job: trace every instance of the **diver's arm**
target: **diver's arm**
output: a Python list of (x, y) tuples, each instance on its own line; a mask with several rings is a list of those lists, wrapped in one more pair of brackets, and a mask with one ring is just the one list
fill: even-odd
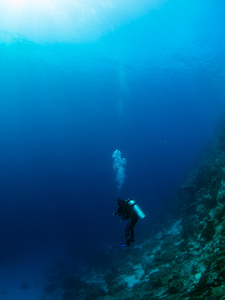
[(112, 215), (114, 216), (119, 214), (120, 216), (120, 212), (116, 211), (118, 212), (114, 212)]

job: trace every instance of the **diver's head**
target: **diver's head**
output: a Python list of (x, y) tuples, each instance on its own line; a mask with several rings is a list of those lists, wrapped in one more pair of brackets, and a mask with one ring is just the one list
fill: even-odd
[(124, 201), (123, 199), (119, 197), (118, 199), (117, 197), (117, 202), (118, 204)]

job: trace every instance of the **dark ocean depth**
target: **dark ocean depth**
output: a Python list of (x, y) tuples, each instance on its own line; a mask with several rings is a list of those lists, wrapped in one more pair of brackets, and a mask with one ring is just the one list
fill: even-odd
[[(124, 242), (124, 226), (111, 214), (117, 210), (116, 197), (134, 197), (147, 216), (136, 225), (137, 241), (146, 235), (158, 218), (166, 218), (177, 206), (177, 191), (203, 150), (212, 141), (225, 109), (225, 44), (224, 40), (225, 28), (225, 2), (220, 0), (192, 1), (168, 0), (123, 21), (123, 11), (113, 18), (120, 18), (116, 25), (105, 22), (105, 26), (110, 28), (97, 36), (78, 41), (38, 42), (20, 34), (11, 37), (6, 28), (0, 29), (0, 198), (0, 265), (2, 270), (0, 288), (0, 299), (42, 300), (41, 294), (28, 294), (30, 287), (28, 277), (35, 278), (38, 269), (43, 272), (60, 261), (71, 261), (76, 263), (78, 269), (97, 267), (105, 263), (100, 259), (108, 246)], [(126, 162), (123, 167), (124, 180), (119, 186), (113, 166), (113, 152), (118, 149)]]

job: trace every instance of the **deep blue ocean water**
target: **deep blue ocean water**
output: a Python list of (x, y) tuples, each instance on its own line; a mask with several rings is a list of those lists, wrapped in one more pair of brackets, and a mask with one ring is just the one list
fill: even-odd
[[(158, 3), (156, 7), (149, 7), (147, 0), (136, 11), (133, 1), (110, 13), (110, 9), (86, 29), (73, 39), (74, 23), (63, 32), (57, 40), (53, 31), (38, 39), (34, 36), (12, 31), (1, 20), (0, 35), (1, 39), (0, 50), (0, 211), (0, 233), (1, 237), (0, 264), (6, 268), (12, 268), (21, 257), (29, 257), (30, 261), (50, 262), (56, 258), (76, 260), (83, 264), (97, 263), (96, 257), (101, 257), (101, 252), (108, 245), (124, 241), (123, 225), (111, 215), (117, 208), (116, 197), (132, 197), (137, 200), (147, 217), (137, 225), (137, 235), (150, 227), (159, 214), (164, 216), (177, 205), (177, 189), (184, 181), (195, 159), (214, 136), (216, 126), (225, 111), (225, 40), (225, 2), (220, 0), (190, 1), (169, 0)], [(124, 183), (119, 190), (116, 186), (112, 155), (117, 148), (126, 160)], [(1, 286), (1, 294), (5, 287)]]

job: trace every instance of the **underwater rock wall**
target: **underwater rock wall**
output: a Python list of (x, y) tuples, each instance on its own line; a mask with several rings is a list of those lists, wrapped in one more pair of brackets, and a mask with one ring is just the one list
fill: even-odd
[(128, 300), (139, 299), (147, 300), (156, 299), (204, 299), (209, 300), (224, 299), (225, 291), (225, 196), (225, 130), (222, 129), (218, 138), (213, 147), (203, 155), (201, 160), (191, 173), (186, 181), (179, 189), (179, 209), (175, 216), (171, 217), (163, 222), (156, 233), (146, 237), (142, 242), (135, 242), (132, 247), (111, 249), (103, 255), (105, 262), (104, 267), (97, 269), (86, 270), (78, 276), (71, 265), (63, 268), (63, 270), (54, 271), (54, 275), (48, 274), (46, 290), (42, 300), (49, 299), (54, 295), (54, 300), (96, 299), (111, 300), (124, 299)]

